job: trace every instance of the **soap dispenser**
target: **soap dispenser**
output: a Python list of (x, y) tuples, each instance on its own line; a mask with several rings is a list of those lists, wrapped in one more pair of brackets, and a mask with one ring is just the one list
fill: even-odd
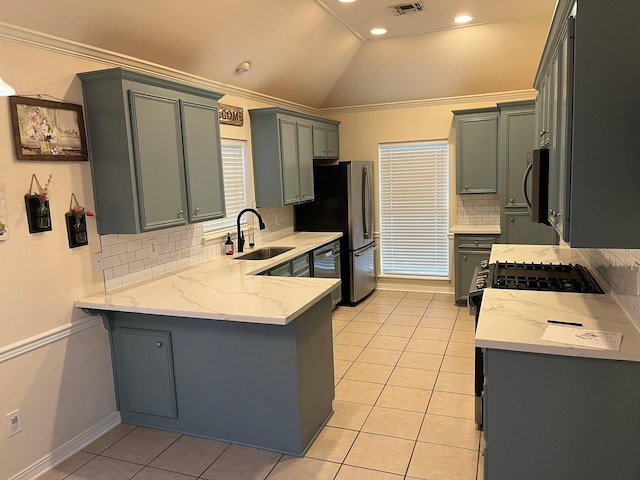
[(232, 241), (229, 233), (228, 232), (226, 240), (224, 244), (225, 252), (226, 255), (232, 255), (234, 252), (234, 245), (233, 241)]

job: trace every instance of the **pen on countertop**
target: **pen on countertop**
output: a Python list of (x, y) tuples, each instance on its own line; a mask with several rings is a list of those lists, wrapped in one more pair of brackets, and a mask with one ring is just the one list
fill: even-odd
[(581, 327), (584, 325), (581, 323), (574, 322), (555, 320), (547, 320), (548, 323), (553, 324), (567, 325)]

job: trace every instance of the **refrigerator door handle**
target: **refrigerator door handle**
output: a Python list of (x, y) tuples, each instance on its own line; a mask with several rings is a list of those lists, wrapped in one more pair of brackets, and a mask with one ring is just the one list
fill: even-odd
[(375, 244), (372, 245), (372, 246), (360, 252), (354, 254), (355, 257), (359, 257), (367, 254), (371, 252), (371, 251), (375, 251), (377, 249), (377, 245)]
[(371, 177), (370, 171), (368, 167), (363, 167), (363, 174), (362, 178), (363, 182), (362, 194), (363, 196), (362, 200), (363, 212), (363, 235), (365, 239), (371, 239), (372, 237), (371, 233), (372, 219), (372, 203), (371, 198), (372, 194)]

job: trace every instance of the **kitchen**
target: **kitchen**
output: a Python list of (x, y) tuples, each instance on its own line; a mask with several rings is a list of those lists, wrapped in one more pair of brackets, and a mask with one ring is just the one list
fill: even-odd
[[(72, 306), (74, 301), (101, 290), (103, 283), (102, 275), (93, 268), (93, 254), (100, 250), (95, 224), (89, 223), (89, 247), (69, 251), (59, 217), (67, 209), (69, 192), (74, 192), (82, 204), (93, 205), (89, 163), (41, 162), (16, 162), (12, 146), (9, 113), (2, 115), (3, 181), (7, 194), (9, 240), (1, 245), (3, 270), (11, 273), (2, 279), (3, 297), (21, 299), (3, 306), (2, 324), (3, 344), (10, 347), (2, 362), (2, 384), (9, 386), (0, 403), (5, 414), (19, 407), (30, 414), (25, 419), (25, 430), (8, 444), (3, 436), (2, 456), (8, 459), (6, 476), (10, 476), (61, 447), (71, 438), (110, 419), (115, 411), (109, 349), (101, 322), (91, 322)], [(451, 110), (491, 106), (498, 102), (533, 98), (535, 91), (474, 96), (413, 104), (408, 108), (389, 106), (353, 111), (327, 110), (323, 115), (341, 122), (341, 158), (376, 158), (378, 142), (422, 138), (453, 138)], [(10, 38), (1, 42), (2, 77), (22, 94), (43, 94), (77, 104), (82, 104), (82, 89), (76, 73), (106, 68), (112, 64), (82, 51), (70, 55), (59, 53), (55, 39), (39, 39), (38, 45), (30, 42), (29, 32), (10, 30)], [(637, 319), (639, 309), (633, 273), (638, 257), (637, 250), (615, 249), (590, 249), (586, 251), (594, 268), (600, 268), (617, 288), (616, 293), (628, 312)], [(43, 180), (52, 172), (54, 232), (29, 237), (21, 200), (28, 188), (28, 180), (34, 172)], [(270, 100), (234, 91), (225, 95), (223, 102), (248, 109), (272, 106)], [(293, 223), (289, 211), (273, 210), (264, 217), (269, 229), (285, 228)], [(22, 350), (26, 340), (55, 335), (58, 329), (64, 330), (63, 339), (43, 346), (29, 353)], [(222, 126), (222, 136), (250, 140), (249, 126), (246, 121), (242, 128)], [(530, 78), (525, 87), (529, 90), (549, 20), (547, 16), (543, 23), (539, 46), (528, 67)], [(452, 188), (450, 224), (454, 225), (465, 205), (459, 204)], [(452, 292), (451, 284), (429, 286), (437, 291)], [(71, 323), (83, 326), (71, 336), (66, 326)], [(133, 240), (108, 238), (113, 244)], [(27, 428), (29, 424), (43, 426), (37, 430)], [(504, 91), (498, 83), (492, 91)], [(200, 244), (198, 235), (193, 243)]]

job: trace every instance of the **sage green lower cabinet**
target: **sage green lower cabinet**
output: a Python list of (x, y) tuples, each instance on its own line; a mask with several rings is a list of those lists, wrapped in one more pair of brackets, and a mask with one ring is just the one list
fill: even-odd
[(225, 211), (224, 192), (218, 111), (218, 101), (220, 94), (172, 81), (119, 68), (77, 74), (82, 81), (92, 176), (97, 214), (98, 230), (100, 234), (117, 234), (138, 233), (224, 217)]
[(455, 303), (458, 305), (466, 305), (469, 289), (475, 268), (479, 266), (482, 260), (489, 260), (492, 245), (498, 242), (499, 235), (478, 235), (454, 234), (455, 262), (454, 268), (455, 272)]
[(311, 277), (310, 260), (310, 253), (306, 253), (295, 258), (290, 261), (277, 265), (262, 273), (262, 275), (288, 277)]
[(173, 418), (177, 418), (175, 383), (173, 371), (173, 358), (170, 332), (123, 327), (113, 330), (113, 354), (115, 359), (117, 386), (119, 397), (120, 408), (127, 411), (150, 415)]
[(486, 445), (484, 453), (484, 478), (494, 480), (568, 480), (637, 479), (640, 471), (640, 381), (640, 363), (623, 361), (529, 353), (491, 349), (484, 349), (484, 368), (485, 378), (483, 420)]
[(331, 416), (334, 396), (334, 377), (331, 314), (332, 310), (331, 295), (328, 295), (286, 325), (275, 325), (120, 312), (101, 312), (110, 334), (119, 409), (123, 422), (261, 448), (298, 456), (303, 454)]

